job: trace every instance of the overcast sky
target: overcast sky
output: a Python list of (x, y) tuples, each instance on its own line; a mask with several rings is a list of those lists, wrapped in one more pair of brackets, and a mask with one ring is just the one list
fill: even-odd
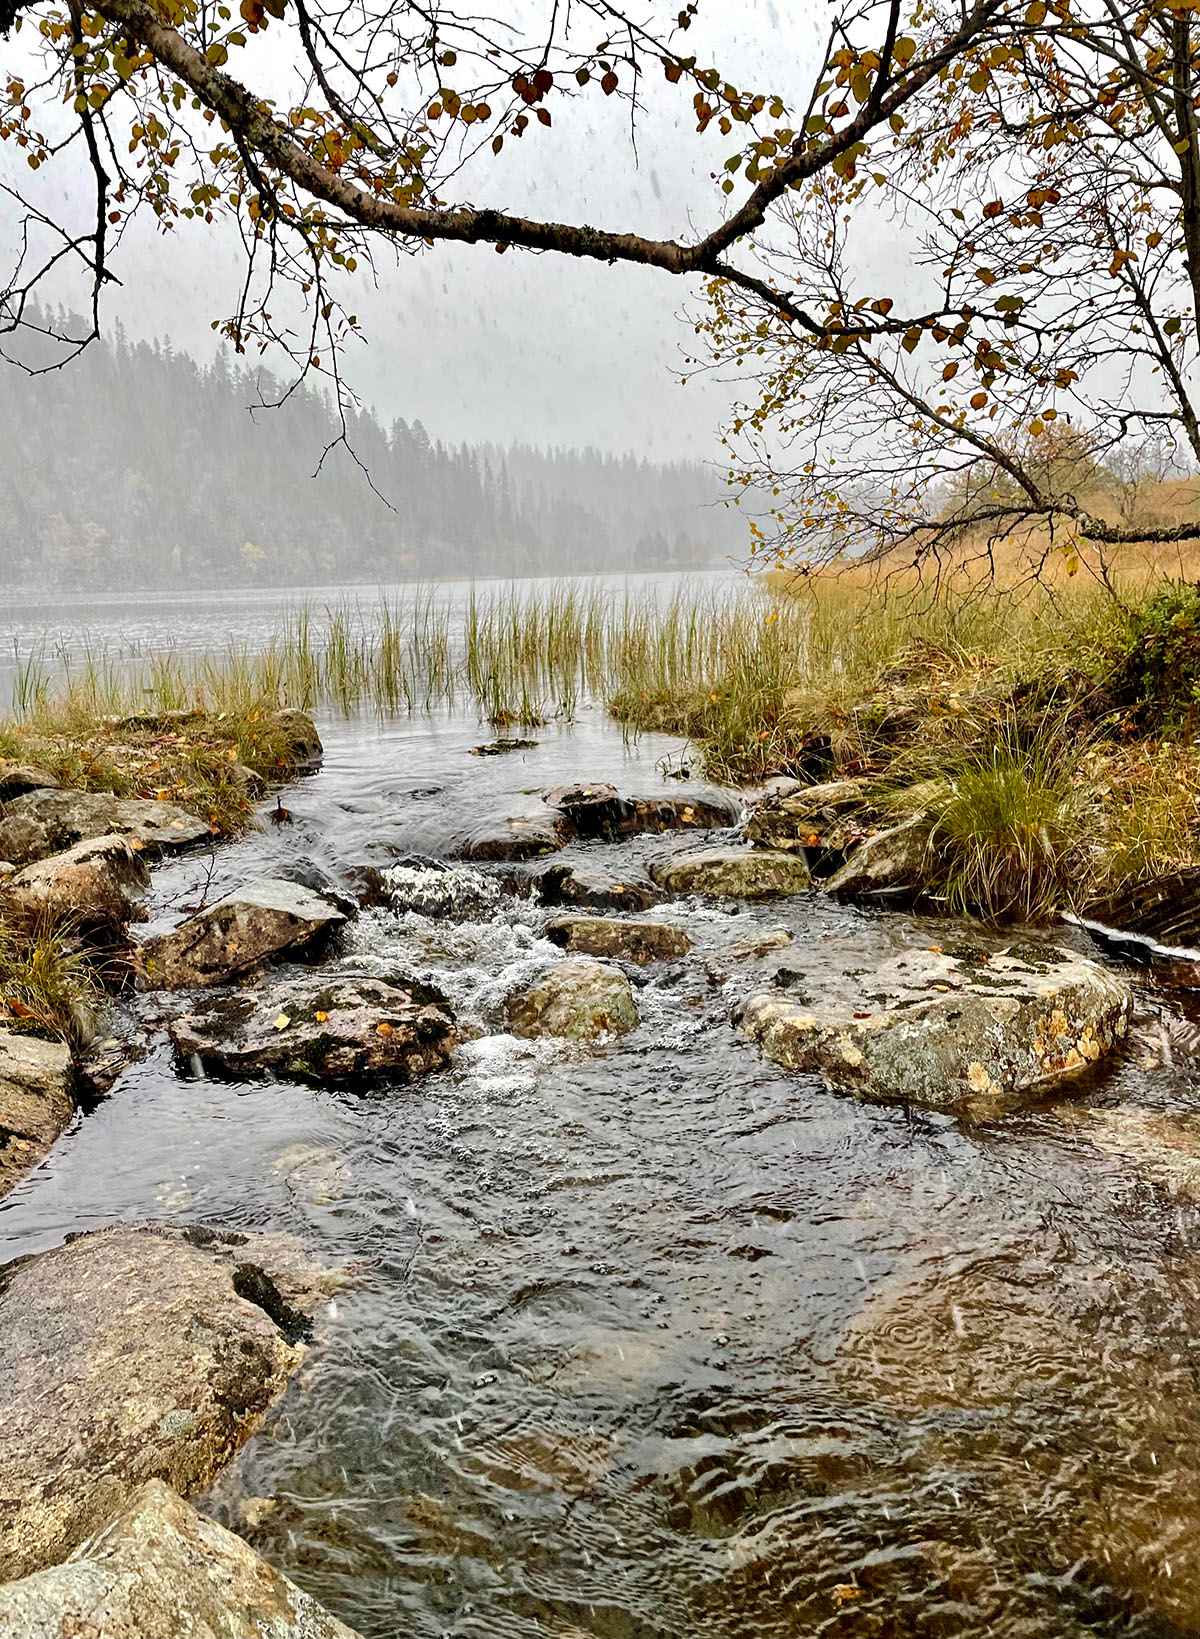
[[(380, 255), (376, 288), (360, 272), (352, 301), (370, 342), (347, 355), (347, 377), (383, 417), (421, 418), (433, 434), (449, 440), (582, 444), (661, 457), (717, 455), (717, 427), (728, 390), (708, 379), (680, 386), (680, 367), (692, 333), (683, 309), (700, 305), (698, 288), (650, 269), (606, 266), (487, 247), (439, 246), (416, 257)], [(686, 87), (671, 88), (654, 75), (633, 152), (626, 104), (594, 95), (578, 98), (569, 114), (556, 112), (553, 132), (536, 128), (471, 179), (472, 202), (609, 227), (683, 236), (706, 230), (718, 218), (720, 196), (709, 174), (737, 144), (734, 137), (697, 137)], [(125, 284), (107, 309), (135, 337), (170, 335), (175, 344), (207, 361), (215, 350), (210, 321), (231, 311), (240, 270), (232, 239), (187, 222), (165, 236), (151, 229), (148, 224), (125, 242), (118, 270)], [(702, 62), (715, 61), (737, 84), (785, 94), (802, 84), (813, 49), (812, 8), (726, 0), (702, 0), (701, 19), (690, 39)]]

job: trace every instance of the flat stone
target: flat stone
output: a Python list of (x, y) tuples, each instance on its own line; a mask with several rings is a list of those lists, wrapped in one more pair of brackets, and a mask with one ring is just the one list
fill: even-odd
[(566, 816), (553, 809), (546, 808), (530, 815), (505, 818), (487, 823), (476, 829), (462, 842), (457, 851), (459, 857), (472, 860), (495, 861), (518, 861), (535, 858), (559, 851), (576, 835)]
[(508, 1002), (508, 1026), (514, 1034), (528, 1038), (555, 1036), (575, 1040), (592, 1039), (603, 1034), (622, 1035), (635, 1028), (639, 1018), (629, 981), (618, 968), (598, 961), (580, 958), (560, 962), (532, 985), (517, 992)]
[(0, 857), (21, 866), (62, 851), (83, 840), (110, 835), (124, 837), (136, 850), (152, 858), (161, 853), (177, 851), (209, 838), (209, 826), (182, 807), (170, 802), (138, 798), (120, 798), (108, 793), (66, 789), (32, 790), (6, 804), (0, 816)]
[(65, 1043), (44, 1040), (28, 1035), (0, 1030), (0, 1198), (7, 1194), (21, 1177), (44, 1157), (70, 1121), (74, 1111), (70, 1052)]
[(791, 787), (768, 795), (749, 812), (745, 835), (756, 844), (790, 852), (843, 853), (857, 845), (874, 828), (879, 812), (868, 800), (864, 783), (856, 780), (840, 780), (806, 787), (790, 782)]
[(651, 862), (649, 869), (652, 879), (660, 886), (675, 894), (698, 894), (714, 897), (757, 899), (797, 894), (809, 887), (810, 877), (807, 866), (801, 856), (774, 850), (730, 847), (688, 849), (663, 856)]
[(7, 803), (31, 791), (61, 788), (61, 782), (56, 776), (47, 770), (0, 759), (0, 803)]
[(724, 828), (737, 824), (741, 806), (732, 798), (678, 795), (624, 796), (612, 785), (604, 782), (553, 787), (542, 793), (543, 803), (565, 815), (580, 838), (614, 840), (644, 833), (660, 833), (678, 830)]
[(184, 1060), (197, 1059), (207, 1071), (239, 1080), (272, 1074), (315, 1083), (407, 1081), (447, 1065), (457, 1041), (453, 1017), (438, 994), (415, 983), (410, 990), (372, 978), (313, 973), (292, 980), (216, 996), (202, 1008), (174, 1020), (168, 1029), (174, 1046)]
[(245, 1639), (356, 1639), (355, 1634), (254, 1552), (243, 1540), (193, 1509), (160, 1480), (151, 1480), (138, 1490), (112, 1522), (66, 1562), (0, 1587), (0, 1636), (4, 1639), (101, 1639)]
[(113, 933), (144, 916), (143, 900), (151, 879), (143, 859), (123, 836), (102, 836), (83, 841), (23, 868), (3, 883), (0, 900), (11, 913), (28, 921), (44, 920), (54, 924), (69, 922), (83, 932)]
[(570, 953), (602, 958), (623, 958), (642, 966), (660, 960), (679, 960), (691, 949), (692, 941), (684, 929), (663, 923), (622, 918), (565, 916), (551, 920), (544, 929), (545, 937)]
[(148, 1479), (163, 1479), (184, 1495), (206, 1487), (278, 1398), (303, 1354), (309, 1316), (337, 1282), (337, 1276), (317, 1268), (288, 1237), (243, 1235), (162, 1223), (123, 1224), (81, 1236), (50, 1252), (18, 1260), (0, 1269), (0, 1380), (4, 1385), (4, 1415), (0, 1422), (0, 1579), (15, 1578), (59, 1561), (111, 1519)]
[(896, 956), (859, 981), (859, 994), (810, 1003), (778, 990), (753, 996), (738, 1009), (737, 1022), (768, 1056), (788, 1069), (823, 1072), (838, 1086), (865, 1098), (918, 1104), (980, 1117), (1002, 1112), (1024, 1099), (1040, 1097), (1099, 1062), (1127, 1033), (1131, 1002), (1129, 987), (1095, 963), (1050, 946), (990, 955), (918, 950)]
[(250, 883), (219, 900), (171, 932), (144, 942), (139, 951), (143, 972), (139, 980), (143, 988), (174, 990), (190, 986), (207, 986), (229, 981), (272, 958), (312, 951), (326, 941), (335, 929), (347, 919), (328, 899), (294, 881), (268, 878)]
[(572, 861), (556, 861), (541, 869), (534, 878), (535, 891), (542, 904), (549, 905), (569, 904), (584, 908), (633, 912), (648, 910), (661, 903), (664, 896), (647, 878), (617, 875), (589, 862)]
[(875, 833), (856, 846), (843, 866), (822, 884), (827, 892), (849, 898), (912, 898), (920, 894), (928, 873), (927, 868), (929, 823), (925, 815), (917, 814), (898, 825)]

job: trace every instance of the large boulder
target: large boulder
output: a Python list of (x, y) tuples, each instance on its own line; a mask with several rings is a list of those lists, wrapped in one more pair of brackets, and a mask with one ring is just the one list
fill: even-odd
[(523, 988), (508, 999), (508, 1026), (515, 1035), (530, 1038), (553, 1036), (576, 1040), (592, 1039), (604, 1034), (621, 1035), (635, 1028), (640, 1020), (629, 982), (619, 969), (599, 961), (578, 958), (559, 963), (531, 985)]
[(549, 906), (570, 905), (586, 909), (638, 912), (648, 910), (661, 903), (664, 896), (647, 878), (634, 875), (616, 875), (591, 861), (554, 861), (544, 867), (533, 878), (534, 891), (541, 903)]
[(5, 880), (0, 891), (0, 900), (8, 912), (25, 921), (68, 922), (82, 931), (92, 933), (112, 933), (124, 928), (130, 921), (145, 918), (143, 900), (151, 880), (142, 856), (121, 836), (103, 836), (81, 842), (47, 858), (39, 859)]
[(158, 1477), (185, 1495), (207, 1486), (275, 1402), (304, 1353), (310, 1315), (336, 1283), (336, 1277), (316, 1267), (285, 1236), (256, 1237), (178, 1225), (137, 1222), (81, 1235), (52, 1251), (18, 1260), (0, 1269), (0, 1381), (4, 1386), (4, 1415), (0, 1422), (0, 1579), (13, 1578), (57, 1562), (107, 1523), (145, 1481)]
[(287, 954), (315, 951), (345, 919), (343, 913), (325, 898), (299, 883), (268, 877), (249, 884), (218, 901), (167, 934), (146, 941), (140, 948), (143, 987), (170, 990), (223, 983), (247, 972), (261, 962)]
[(650, 863), (649, 870), (654, 882), (673, 894), (697, 894), (713, 897), (757, 899), (791, 895), (804, 891), (810, 884), (809, 871), (802, 856), (773, 850), (730, 846), (689, 849), (662, 856)]
[(209, 837), (209, 825), (185, 809), (171, 802), (137, 798), (120, 798), (109, 793), (67, 789), (33, 789), (5, 804), (0, 816), (0, 857), (21, 866), (69, 848), (81, 841), (108, 835), (124, 837), (137, 852), (145, 852), (149, 858), (191, 846)]
[(564, 814), (548, 807), (529, 815), (509, 817), (487, 822), (475, 828), (457, 848), (459, 857), (471, 860), (512, 862), (535, 858), (559, 851), (575, 836), (574, 828)]
[(867, 797), (864, 781), (839, 780), (805, 787), (793, 785), (769, 794), (749, 812), (745, 835), (757, 845), (812, 856), (842, 856), (862, 841), (876, 826), (879, 812)]
[(67, 1044), (0, 1030), (0, 1198), (7, 1194), (18, 1180), (42, 1159), (69, 1122), (74, 1112), (71, 1057)]
[(1102, 1059), (1127, 1033), (1132, 998), (1126, 984), (1094, 963), (1061, 948), (1041, 947), (996, 953), (916, 950), (894, 957), (860, 980), (859, 992), (812, 1003), (777, 989), (751, 997), (736, 1013), (741, 1028), (771, 1058), (789, 1069), (822, 1071), (837, 1085), (866, 1098), (918, 1104), (980, 1117), (1002, 1112), (1024, 1098), (1040, 1097)]
[(741, 809), (735, 799), (716, 796), (661, 795), (650, 797), (622, 796), (612, 784), (595, 783), (553, 787), (542, 793), (543, 803), (565, 815), (579, 836), (591, 839), (613, 840), (638, 834), (695, 829), (725, 828), (737, 824)]
[(692, 941), (684, 929), (664, 923), (613, 917), (562, 916), (551, 920), (544, 929), (545, 938), (570, 953), (602, 958), (621, 958), (643, 965), (662, 960), (670, 961), (682, 958), (691, 949)]
[(439, 994), (419, 985), (404, 988), (368, 977), (314, 973), (281, 983), (214, 997), (197, 1011), (177, 1018), (170, 1025), (170, 1037), (180, 1057), (218, 1075), (244, 1080), (271, 1074), (317, 1083), (407, 1081), (448, 1064), (457, 1041), (454, 1020)]
[(0, 1587), (0, 1639), (183, 1639), (356, 1639), (355, 1634), (254, 1552), (243, 1540), (193, 1509), (159, 1479), (147, 1482), (108, 1526), (66, 1562)]
[(822, 884), (829, 893), (850, 898), (912, 899), (920, 896), (927, 883), (929, 855), (929, 821), (924, 814), (916, 814), (898, 825), (876, 832), (858, 844), (844, 864)]

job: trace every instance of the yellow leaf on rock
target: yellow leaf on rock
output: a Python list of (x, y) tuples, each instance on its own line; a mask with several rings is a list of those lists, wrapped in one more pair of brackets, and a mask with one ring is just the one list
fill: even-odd
[(327, 1020), (328, 1016), (327, 1012), (322, 1010), (318, 1010), (315, 1015), (317, 1022), (324, 1022)]
[(290, 1022), (290, 1017), (282, 1012), (273, 1020), (274, 1028), (281, 1030), (287, 1026)]
[(388, 1021), (383, 1021), (377, 1025), (376, 1029), (378, 1034), (382, 1036), (388, 1036), (393, 1033), (393, 1027)]

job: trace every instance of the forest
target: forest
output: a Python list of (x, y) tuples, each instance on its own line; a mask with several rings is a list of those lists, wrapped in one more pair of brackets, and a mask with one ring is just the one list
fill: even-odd
[[(303, 385), (276, 407), (284, 389), (268, 372), (232, 365), (223, 351), (206, 367), (165, 341), (132, 341), (119, 332), (94, 342), (69, 370), (32, 375), (9, 368), (0, 400), (0, 569), (11, 588), (88, 589), (131, 583), (146, 587), (329, 583), (710, 567), (746, 539), (735, 514), (719, 503), (725, 485), (716, 470), (699, 462), (664, 464), (594, 450), (477, 447), (434, 440), (416, 416), (384, 426), (368, 408), (348, 413), (345, 435), (326, 395)], [(35, 342), (25, 350), (28, 363), (39, 362)]]

